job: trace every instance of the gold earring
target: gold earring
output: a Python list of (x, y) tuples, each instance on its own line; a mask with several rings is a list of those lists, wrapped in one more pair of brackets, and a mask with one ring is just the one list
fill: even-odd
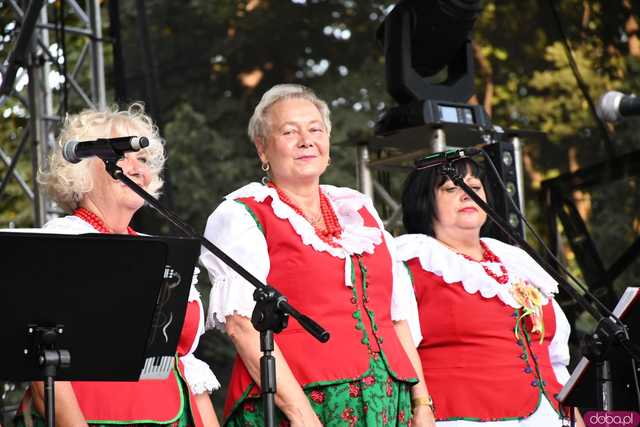
[(327, 166), (330, 166), (332, 164), (332, 160), (331, 157), (328, 157), (328, 161)]
[(270, 170), (270, 166), (268, 162), (262, 162), (262, 163), (261, 167), (262, 171), (267, 172)]

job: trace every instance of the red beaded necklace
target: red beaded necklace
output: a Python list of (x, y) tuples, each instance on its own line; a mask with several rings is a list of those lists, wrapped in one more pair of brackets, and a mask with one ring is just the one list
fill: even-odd
[[(90, 225), (95, 229), (101, 233), (108, 234), (113, 234), (112, 230), (108, 228), (102, 219), (92, 212), (86, 209), (81, 207), (74, 210), (73, 215), (78, 217), (86, 222)], [(139, 234), (130, 227), (127, 227), (127, 231), (129, 235), (137, 236)]]
[[(509, 279), (508, 273), (506, 269), (499, 258), (492, 252), (484, 242), (480, 241), (481, 246), (483, 251), (482, 256), (482, 260), (478, 261), (464, 254), (460, 253), (460, 255), (467, 259), (471, 261), (480, 263), (484, 270), (487, 275), (491, 277), (495, 280), (500, 284), (506, 284)], [(501, 273), (500, 275), (495, 274), (485, 263), (495, 263), (499, 264), (500, 269)]]
[[(299, 215), (305, 218), (314, 228), (316, 235), (325, 242), (334, 247), (339, 247), (335, 240), (340, 238), (343, 230), (333, 209), (326, 196), (325, 196), (319, 188), (320, 207), (322, 222), (318, 219), (314, 220), (305, 215), (303, 211), (293, 203), (285, 193), (281, 189), (269, 181), (268, 186), (275, 189), (281, 201), (285, 203), (289, 206)], [(320, 227), (324, 221), (324, 230)]]

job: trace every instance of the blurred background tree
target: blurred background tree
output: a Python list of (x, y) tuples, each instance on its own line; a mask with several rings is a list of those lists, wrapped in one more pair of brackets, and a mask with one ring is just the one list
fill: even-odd
[[(114, 49), (106, 49), (107, 92), (111, 103), (144, 100), (164, 135), (169, 156), (167, 183), (163, 200), (198, 230), (203, 230), (207, 217), (229, 191), (261, 177), (257, 156), (245, 133), (248, 120), (262, 93), (275, 83), (292, 82), (310, 86), (332, 107), (332, 165), (324, 178), (327, 183), (356, 187), (355, 144), (371, 136), (377, 115), (393, 103), (385, 88), (383, 54), (375, 39), (375, 31), (395, 2), (367, 0), (234, 0), (169, 2), (158, 0), (119, 3), (125, 79), (119, 82), (112, 68)], [(545, 220), (537, 194), (543, 180), (605, 160), (606, 147), (570, 67), (559, 28), (550, 8), (555, 5), (579, 70), (593, 98), (613, 88), (631, 94), (639, 89), (640, 45), (638, 30), (638, 5), (630, 0), (565, 0), (561, 2), (530, 0), (488, 0), (474, 31), (477, 99), (491, 115), (494, 125), (544, 131), (548, 138), (525, 141), (526, 215), (542, 231)], [(573, 195), (606, 264), (612, 262), (640, 232), (640, 203), (636, 177)], [(31, 207), (13, 179), (0, 199), (0, 226), (31, 226)], [(201, 344), (200, 355), (212, 365), (224, 386), (233, 352), (224, 335), (210, 330)], [(21, 127), (26, 126), (26, 112), (10, 101), (1, 106), (0, 145), (12, 153)], [(618, 155), (640, 148), (637, 133), (638, 119), (631, 119), (610, 129)], [(0, 61), (7, 56), (16, 27), (6, 1), (0, 0)], [(141, 228), (154, 234), (172, 231), (153, 213), (145, 212), (136, 219)], [(637, 281), (640, 265), (637, 261), (615, 282), (618, 290)], [(28, 182), (32, 180), (28, 155), (17, 167)], [(391, 189), (398, 190), (404, 176), (394, 175), (388, 178)], [(205, 273), (200, 275), (203, 300), (207, 302), (208, 284)], [(565, 258), (578, 274), (570, 249), (563, 244)], [(215, 404), (220, 409), (225, 390), (214, 393)], [(103, 4), (103, 22), (108, 30), (107, 0)], [(6, 165), (0, 162), (0, 177), (6, 172)], [(121, 87), (119, 100), (112, 88)], [(78, 54), (68, 45), (68, 55)], [(145, 54), (145, 43), (152, 48)]]

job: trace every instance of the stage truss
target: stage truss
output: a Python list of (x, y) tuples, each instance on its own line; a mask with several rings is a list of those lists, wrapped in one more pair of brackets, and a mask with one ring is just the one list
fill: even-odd
[[(12, 153), (4, 141), (0, 141), (0, 159), (7, 168), (0, 184), (0, 198), (4, 192), (9, 181), (14, 178), (33, 206), (33, 225), (37, 227), (62, 213), (39, 187), (35, 178), (30, 184), (15, 167), (26, 150), (31, 150), (32, 177), (44, 165), (55, 142), (56, 131), (63, 121), (67, 106), (71, 102), (82, 107), (106, 108), (106, 98), (102, 27), (100, 4), (99, 0), (87, 0), (83, 6), (77, 0), (62, 0), (52, 3), (41, 0), (21, 1), (7, 0), (17, 26), (14, 49), (1, 67), (3, 81), (14, 74), (16, 84), (11, 84), (0, 97), (0, 110), (10, 108), (11, 104), (20, 106), (17, 111), (23, 111), (28, 119), (28, 126), (24, 127), (18, 139), (18, 146)], [(68, 43), (82, 43), (78, 58), (66, 58), (64, 46)], [(65, 25), (67, 21), (73, 25)]]

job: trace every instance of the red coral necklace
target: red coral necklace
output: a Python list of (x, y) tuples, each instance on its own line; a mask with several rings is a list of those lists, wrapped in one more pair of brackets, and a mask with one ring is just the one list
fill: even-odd
[[(483, 241), (479, 241), (483, 251), (482, 256), (482, 260), (478, 261), (464, 254), (459, 254), (468, 260), (480, 263), (484, 270), (487, 275), (491, 277), (495, 280), (500, 284), (506, 284), (509, 279), (508, 273), (506, 269), (499, 258), (493, 253)], [(491, 270), (487, 265), (487, 263), (498, 263), (502, 274), (498, 275)]]
[[(74, 210), (73, 215), (78, 217), (86, 222), (90, 225), (95, 229), (101, 233), (108, 234), (113, 234), (113, 231), (107, 227), (103, 220), (95, 214), (87, 209), (81, 207)], [(139, 234), (130, 227), (127, 227), (127, 231), (129, 235), (137, 236)]]
[[(275, 189), (281, 201), (285, 203), (289, 206), (299, 215), (305, 218), (313, 227), (317, 236), (325, 242), (334, 247), (339, 247), (335, 240), (340, 238), (343, 230), (331, 205), (326, 196), (319, 190), (321, 216), (317, 218), (309, 218), (299, 207), (294, 204), (284, 192), (272, 182), (268, 182), (268, 186)], [(320, 227), (324, 221), (324, 229)]]
[[(482, 259), (479, 261), (463, 253), (458, 252), (458, 250), (440, 240), (439, 241), (459, 255), (470, 261), (478, 263), (482, 266), (486, 274), (500, 284), (506, 284), (509, 280), (508, 272), (497, 255), (495, 255), (483, 241), (480, 241), (480, 245), (482, 249)], [(499, 265), (501, 274), (499, 275), (495, 273), (488, 267), (487, 263), (495, 263)]]

